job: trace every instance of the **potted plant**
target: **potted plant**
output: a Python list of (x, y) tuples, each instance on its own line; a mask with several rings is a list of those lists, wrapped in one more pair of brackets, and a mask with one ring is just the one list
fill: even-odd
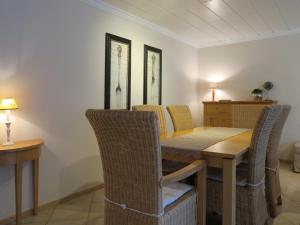
[(268, 81), (263, 84), (263, 89), (265, 96), (264, 95), (264, 100), (270, 100), (269, 97), (269, 92), (272, 88), (273, 89), (274, 86), (272, 82)]
[(254, 89), (251, 93), (253, 97), (254, 95), (254, 100), (258, 101), (262, 101), (263, 97), (263, 90), (258, 88)]

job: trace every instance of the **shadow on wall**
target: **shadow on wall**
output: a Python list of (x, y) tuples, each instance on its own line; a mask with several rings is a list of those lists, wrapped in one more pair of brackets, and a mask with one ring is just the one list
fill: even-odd
[[(86, 189), (99, 185), (101, 182), (100, 176), (102, 176), (102, 170), (100, 160), (100, 156), (92, 157), (87, 157), (80, 160), (70, 165), (66, 166), (65, 162), (59, 159), (47, 146), (45, 143), (42, 148), (42, 153), (40, 161), (40, 204), (46, 204), (50, 202), (54, 201)], [(89, 173), (97, 173), (99, 182), (92, 181), (88, 182), (85, 182), (83, 186), (77, 186), (83, 182), (79, 182)], [(26, 186), (28, 186), (29, 194), (24, 194), (24, 198), (25, 202), (29, 202), (29, 208), (33, 207), (32, 206), (31, 201), (32, 197), (31, 188), (31, 173), (29, 173), (29, 178)], [(55, 166), (53, 166), (53, 162), (55, 162)]]
[[(103, 175), (101, 164), (101, 160), (100, 155), (95, 156), (83, 158), (68, 166), (63, 168), (60, 178), (60, 185), (59, 183), (61, 193), (66, 193), (70, 194), (70, 189), (72, 193), (76, 193), (80, 191), (85, 190), (89, 188), (94, 187), (102, 183), (100, 178), (104, 176)], [(97, 174), (99, 182), (92, 181), (88, 182), (85, 183), (84, 186), (78, 187), (74, 189), (74, 186), (72, 186), (72, 183), (81, 183), (80, 181), (86, 174), (90, 174), (91, 173)]]
[[(40, 165), (40, 204), (45, 204), (62, 198), (68, 196), (73, 193), (76, 193), (101, 184), (102, 169), (101, 167), (100, 156), (91, 157), (87, 157), (79, 160), (74, 163), (67, 165), (54, 154), (50, 150), (45, 144), (42, 148), (42, 153)], [(79, 181), (86, 177), (86, 175), (92, 173), (97, 174), (98, 180), (100, 182), (95, 182), (95, 179), (92, 179), (89, 183), (89, 181), (84, 182), (84, 186), (78, 186), (78, 184), (83, 183)], [(32, 198), (31, 192), (26, 198), (27, 202), (30, 202)], [(56, 162), (54, 167), (53, 162)], [(30, 184), (31, 184), (31, 177), (30, 180)]]

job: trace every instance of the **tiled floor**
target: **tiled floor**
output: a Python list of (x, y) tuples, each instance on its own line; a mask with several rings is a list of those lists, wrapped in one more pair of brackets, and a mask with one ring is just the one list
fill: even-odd
[[(38, 216), (25, 218), (23, 220), (23, 224), (30, 225), (102, 225), (104, 220), (104, 203), (103, 190), (99, 190), (97, 191), (77, 198), (69, 201), (64, 202), (55, 206), (44, 209), (39, 212)], [(291, 165), (286, 163), (282, 163), (281, 166), (280, 172), (282, 184), (283, 198), (283, 211), (286, 212), (300, 213), (300, 174), (293, 173), (291, 170)], [(6, 225), (13, 225), (16, 223), (12, 222)]]
[[(104, 206), (103, 189), (92, 193), (84, 195), (68, 201), (63, 202), (55, 206), (45, 208), (39, 211), (38, 215), (33, 217), (23, 218), (23, 224), (30, 225), (100, 225), (104, 224)], [(8, 225), (15, 225), (15, 221), (7, 224)]]
[(300, 173), (296, 173), (292, 172), (292, 168), (291, 164), (285, 163), (281, 163), (280, 176), (282, 189), (283, 201), (283, 206), (282, 210), (283, 212), (296, 213), (300, 214)]

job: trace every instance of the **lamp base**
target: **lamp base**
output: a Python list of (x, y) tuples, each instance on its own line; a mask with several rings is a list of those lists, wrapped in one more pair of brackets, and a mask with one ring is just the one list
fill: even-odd
[(5, 146), (14, 145), (16, 143), (9, 141), (11, 142), (5, 142), (1, 145)]

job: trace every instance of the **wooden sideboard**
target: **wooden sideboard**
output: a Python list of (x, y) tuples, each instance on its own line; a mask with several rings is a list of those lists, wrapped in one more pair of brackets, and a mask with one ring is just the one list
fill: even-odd
[(204, 126), (217, 127), (226, 127), (249, 128), (254, 128), (254, 127), (263, 107), (278, 103), (274, 101), (218, 101), (214, 102), (210, 101), (211, 102), (205, 101), (207, 102), (203, 102), (204, 106)]

